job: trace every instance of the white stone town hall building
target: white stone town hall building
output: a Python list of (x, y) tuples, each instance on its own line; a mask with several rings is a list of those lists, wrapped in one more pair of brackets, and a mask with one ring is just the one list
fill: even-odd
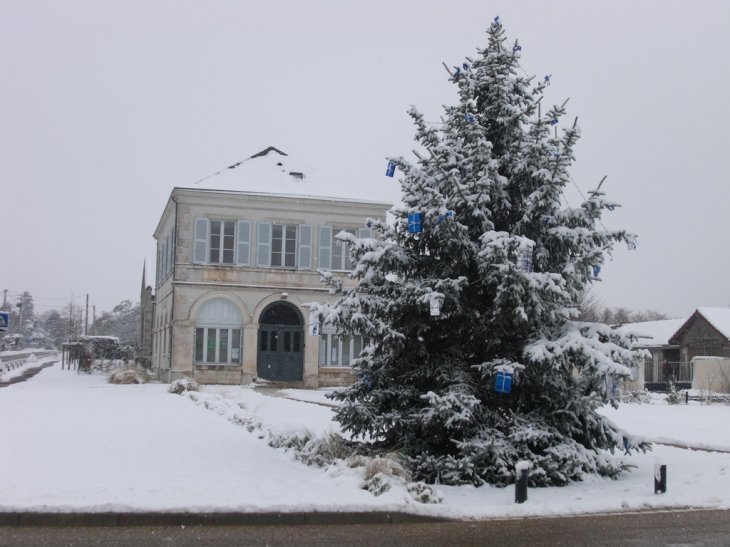
[(187, 188), (174, 187), (154, 234), (158, 246), (154, 306), (152, 314), (150, 360), (152, 368), (164, 382), (188, 376), (204, 383), (243, 384), (259, 379), (300, 384), (309, 387), (340, 385), (351, 382), (349, 361), (359, 353), (363, 343), (359, 336), (341, 336), (326, 327), (316, 334), (310, 329), (307, 303), (331, 298), (316, 269), (339, 271), (344, 279), (351, 268), (346, 246), (334, 237), (343, 229), (360, 237), (371, 237), (366, 218), (384, 219), (391, 205), (383, 202), (318, 196), (344, 192), (336, 182), (330, 184), (313, 169), (294, 162), (289, 156), (272, 147)]

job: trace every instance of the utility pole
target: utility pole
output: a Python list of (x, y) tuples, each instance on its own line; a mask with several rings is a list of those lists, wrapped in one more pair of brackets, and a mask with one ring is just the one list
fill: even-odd
[(8, 290), (6, 289), (4, 289), (3, 305), (2, 309), (5, 310), (6, 310), (7, 294)]
[(92, 306), (93, 311), (92, 320), (92, 335), (95, 336), (95, 321), (96, 317), (95, 310), (95, 305)]
[(84, 334), (85, 336), (88, 335), (88, 321), (89, 301), (89, 296), (87, 293), (86, 298), (85, 321), (85, 325)]

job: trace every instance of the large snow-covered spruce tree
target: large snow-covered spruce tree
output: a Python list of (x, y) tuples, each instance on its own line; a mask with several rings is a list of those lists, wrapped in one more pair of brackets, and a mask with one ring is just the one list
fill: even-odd
[[(530, 485), (563, 485), (588, 473), (615, 477), (629, 466), (612, 456), (615, 449), (628, 452), (650, 448), (643, 439), (629, 435), (595, 411), (611, 401), (612, 382), (627, 376), (642, 356), (628, 348), (631, 341), (604, 325), (580, 322), (575, 305), (616, 241), (630, 241), (630, 233), (605, 230), (600, 223), (601, 213), (616, 206), (597, 190), (577, 209), (561, 203), (580, 128), (572, 121), (565, 123), (565, 104), (541, 111), (540, 103), (548, 78), (537, 81), (521, 76), (519, 44), (508, 43), (501, 24), (494, 22), (488, 30), (488, 46), (450, 76), (459, 91), (459, 103), (446, 109), (440, 125), (429, 124), (414, 107), (410, 112), (417, 129), (417, 163), (390, 157), (404, 175), (401, 180), (403, 206), (394, 209), (395, 223), (370, 220), (379, 237), (360, 239), (342, 232), (338, 237), (347, 242), (356, 265), (352, 275), (359, 283), (346, 288), (336, 276), (322, 272), (337, 298), (335, 303), (312, 305), (313, 315), (347, 333), (361, 333), (369, 343), (353, 364), (360, 381), (335, 395), (342, 402), (335, 416), (344, 430), (376, 451), (401, 451), (418, 479), (449, 484), (507, 484), (514, 480), (515, 462), (531, 460)], [(514, 373), (510, 393), (495, 392), (495, 376), (501, 371)], [(421, 232), (408, 232), (408, 214), (420, 213)], [(440, 309), (440, 316), (431, 316), (431, 307)]]

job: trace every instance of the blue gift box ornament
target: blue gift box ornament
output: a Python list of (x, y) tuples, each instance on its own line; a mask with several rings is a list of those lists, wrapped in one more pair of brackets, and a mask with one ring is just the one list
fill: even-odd
[(395, 169), (396, 167), (394, 162), (389, 160), (386, 172), (386, 176), (391, 177), (395, 176), (394, 175)]
[(598, 278), (600, 274), (601, 270), (601, 267), (599, 266), (593, 266), (593, 273), (595, 278)]
[(496, 376), (495, 391), (501, 393), (510, 393), (513, 374), (514, 373), (502, 371), (498, 371)]
[(453, 216), (453, 212), (452, 211), (448, 211), (443, 215), (438, 217), (437, 219), (437, 223), (442, 223), (445, 219), (445, 218)]
[(421, 213), (412, 213), (408, 215), (408, 233), (418, 233), (422, 231), (421, 224)]

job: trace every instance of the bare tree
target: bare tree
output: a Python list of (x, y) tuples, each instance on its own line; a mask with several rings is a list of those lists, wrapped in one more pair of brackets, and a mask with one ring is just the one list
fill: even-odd
[(605, 306), (604, 302), (591, 287), (582, 293), (577, 306), (580, 316), (580, 321), (603, 323), (609, 325), (616, 326), (629, 323), (664, 320), (671, 318), (668, 314), (654, 310), (640, 310), (636, 311), (624, 306), (612, 308)]

